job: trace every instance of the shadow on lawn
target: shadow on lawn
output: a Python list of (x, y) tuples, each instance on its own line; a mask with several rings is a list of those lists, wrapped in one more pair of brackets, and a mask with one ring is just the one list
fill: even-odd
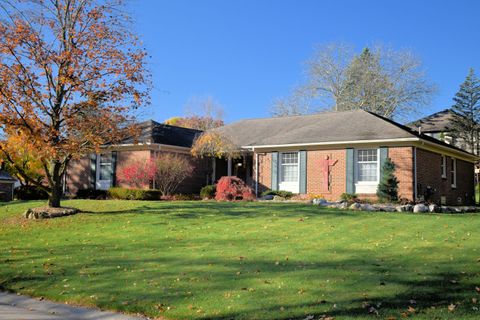
[[(88, 265), (85, 285), (76, 288), (75, 294), (87, 297), (93, 294), (101, 293), (131, 301), (130, 305), (114, 304), (119, 311), (145, 312), (145, 307), (160, 302), (180, 308), (184, 308), (204, 296), (215, 302), (222, 301), (226, 292), (236, 292), (252, 296), (256, 303), (236, 311), (229, 311), (224, 305), (219, 315), (197, 313), (194, 317), (206, 319), (258, 318), (259, 314), (271, 314), (273, 319), (305, 319), (307, 315), (343, 317), (374, 316), (378, 312), (382, 319), (391, 316), (401, 317), (411, 307), (418, 312), (441, 310), (443, 317), (449, 316), (447, 309), (451, 304), (455, 305), (455, 316), (473, 316), (479, 314), (473, 310), (472, 298), (480, 297), (474, 289), (479, 280), (479, 274), (465, 269), (471, 262), (460, 259), (456, 261), (441, 259), (426, 267), (421, 260), (404, 260), (401, 254), (386, 258), (370, 250), (340, 251), (339, 255), (347, 258), (336, 261), (301, 261), (292, 259), (279, 263), (273, 259), (225, 258), (169, 258), (162, 256), (161, 248), (168, 242), (151, 245), (138, 245), (139, 257), (144, 252), (158, 251), (158, 256), (140, 259), (128, 258), (111, 258), (121, 256), (123, 249), (114, 247), (106, 247), (107, 255), (99, 254), (98, 245), (64, 245), (52, 248), (55, 253), (67, 253), (72, 257), (77, 252), (98, 252), (94, 261), (64, 260), (58, 267), (65, 271), (60, 274), (44, 274), (31, 277), (14, 275), (7, 270), (10, 262), (4, 263), (7, 267), (0, 271), (1, 286), (10, 289), (18, 283), (27, 288), (42, 287), (42, 281), (62, 284), (62, 279), (79, 277), (79, 265)], [(46, 250), (32, 248), (30, 256), (16, 256), (15, 262), (42, 264), (47, 258), (56, 258)], [(291, 295), (293, 302), (287, 303), (273, 302), (265, 297), (274, 297), (280, 293)], [(119, 285), (134, 282), (159, 284), (150, 288)], [(324, 283), (327, 278), (337, 283), (328, 290), (312, 283)], [(295, 294), (304, 284), (308, 287), (302, 303), (294, 302), (302, 299)], [(290, 284), (280, 291), (278, 285), (286, 275)], [(378, 295), (388, 286), (392, 286), (387, 295)], [(418, 257), (428, 254), (428, 249), (419, 250)], [(112, 304), (107, 301), (98, 301), (99, 306)], [(257, 290), (251, 292), (244, 290), (251, 287)], [(129, 272), (118, 271), (126, 267)], [(320, 298), (326, 293), (326, 298)]]
[(359, 213), (332, 209), (322, 208), (308, 204), (296, 203), (269, 203), (239, 202), (235, 203), (225, 202), (213, 202), (193, 201), (191, 202), (152, 202), (152, 204), (143, 204), (133, 208), (124, 210), (116, 210), (95, 212), (89, 211), (84, 211), (85, 213), (106, 215), (129, 214), (150, 214), (171, 215), (172, 217), (190, 219), (195, 218), (199, 218), (206, 215), (211, 216), (250, 217), (268, 216), (277, 217), (300, 217), (324, 215), (354, 216)]

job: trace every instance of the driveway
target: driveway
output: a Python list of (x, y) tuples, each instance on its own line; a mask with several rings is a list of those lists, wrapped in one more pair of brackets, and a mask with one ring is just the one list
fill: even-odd
[(74, 320), (149, 320), (146, 318), (126, 315), (112, 312), (102, 311), (96, 309), (72, 306), (43, 300), (41, 301), (31, 298), (10, 293), (0, 292), (0, 320), (59, 320), (63, 319)]

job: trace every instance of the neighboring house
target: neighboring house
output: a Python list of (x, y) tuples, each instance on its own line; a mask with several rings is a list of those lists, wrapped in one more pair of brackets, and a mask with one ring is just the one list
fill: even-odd
[(13, 200), (14, 192), (14, 187), (17, 180), (12, 177), (9, 173), (2, 169), (1, 171), (0, 169), (0, 201), (11, 201)]
[(409, 200), (427, 200), (445, 204), (469, 204), (473, 202), (474, 190), (474, 162), (478, 159), (475, 155), (390, 120), (366, 111), (358, 110), (342, 112), (331, 112), (312, 115), (259, 119), (242, 120), (216, 129), (243, 150), (243, 156), (239, 159), (231, 159), (222, 166), (216, 161), (213, 181), (223, 175), (236, 173), (256, 190), (257, 194), (266, 189), (291, 191), (295, 193), (319, 195), (329, 200), (338, 200), (342, 193), (356, 193), (362, 198), (375, 198), (383, 163), (388, 156), (396, 165), (396, 175), (399, 181), (399, 197)]
[[(132, 138), (124, 140), (121, 144), (104, 146), (99, 154), (94, 154), (72, 162), (69, 166), (65, 178), (65, 194), (75, 195), (79, 189), (89, 189), (106, 190), (112, 186), (129, 187), (134, 187), (126, 183), (119, 182), (118, 173), (122, 167), (127, 166), (135, 162), (144, 161), (155, 158), (159, 153), (174, 153), (183, 155), (189, 158), (195, 169), (194, 174), (183, 182), (176, 192), (181, 193), (198, 193), (201, 187), (205, 185), (210, 175), (208, 171), (210, 162), (206, 159), (193, 158), (189, 153), (194, 140), (202, 131), (161, 124), (151, 120), (139, 123), (140, 135), (135, 140)], [(152, 189), (153, 185), (148, 185), (143, 187)]]
[(406, 125), (412, 129), (417, 131), (448, 143), (472, 153), (479, 154), (479, 150), (472, 150), (470, 146), (467, 146), (465, 142), (461, 139), (455, 138), (452, 132), (452, 121), (455, 114), (451, 109), (446, 109), (441, 111), (417, 120)]

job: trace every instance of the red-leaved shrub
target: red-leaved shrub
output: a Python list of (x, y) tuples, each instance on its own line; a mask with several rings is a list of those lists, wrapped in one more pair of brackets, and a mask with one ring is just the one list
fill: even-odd
[(251, 188), (244, 183), (241, 179), (235, 176), (225, 176), (220, 178), (217, 184), (216, 189), (216, 194), (215, 199), (218, 201), (223, 201), (246, 200), (254, 200), (255, 196)]

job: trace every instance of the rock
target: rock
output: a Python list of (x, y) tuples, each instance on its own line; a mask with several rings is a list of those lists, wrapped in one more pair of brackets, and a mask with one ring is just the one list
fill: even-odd
[(286, 199), (286, 198), (276, 195), (273, 197), (273, 201), (285, 201)]
[(416, 204), (413, 208), (413, 212), (416, 213), (424, 213), (429, 211), (429, 208), (424, 204)]
[(440, 212), (440, 207), (439, 209), (438, 205), (434, 204), (430, 204), (428, 208), (429, 208), (429, 212), (432, 213), (436, 213)]
[(339, 204), (338, 207), (340, 209), (347, 209), (348, 207), (348, 202), (343, 202)]
[(261, 197), (257, 200), (272, 200), (274, 199), (274, 195), (266, 195)]
[(367, 204), (361, 204), (360, 210), (365, 211), (378, 211), (373, 205)]
[(328, 202), (324, 199), (320, 198), (316, 198), (312, 200), (312, 203), (315, 205), (326, 205), (327, 203)]
[(441, 206), (440, 208), (440, 212), (445, 213), (451, 213), (452, 211), (452, 209), (450, 207), (446, 206)]
[(361, 210), (361, 204), (359, 203), (355, 203), (357, 202), (353, 203), (354, 204), (350, 205), (349, 209), (354, 210)]
[(378, 211), (390, 212), (394, 212), (396, 211), (396, 207), (394, 205), (386, 204), (373, 204), (374, 208)]
[(413, 210), (413, 206), (409, 204), (405, 204), (407, 205), (402, 205), (398, 206), (395, 208), (397, 212), (412, 212)]

